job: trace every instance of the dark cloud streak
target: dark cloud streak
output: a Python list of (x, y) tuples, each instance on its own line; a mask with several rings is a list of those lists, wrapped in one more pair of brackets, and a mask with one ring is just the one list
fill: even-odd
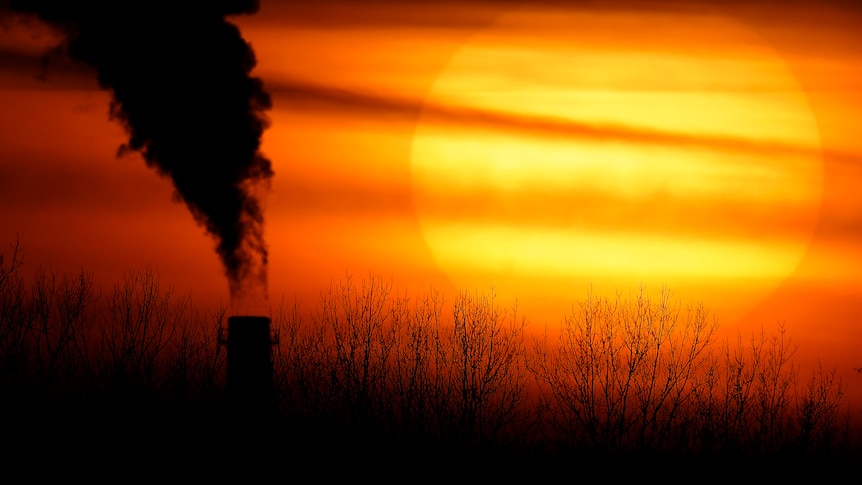
[(568, 139), (698, 148), (726, 152), (732, 152), (782, 157), (800, 157), (823, 156), (830, 160), (859, 165), (862, 161), (859, 155), (833, 151), (823, 151), (808, 147), (784, 143), (718, 136), (710, 136), (651, 130), (635, 126), (593, 124), (559, 118), (520, 115), (513, 113), (421, 102), (416, 100), (362, 93), (333, 87), (299, 81), (275, 81), (267, 84), (278, 105), (294, 111), (325, 112), (364, 117), (374, 120), (394, 120), (412, 122), (422, 117), (426, 120), (444, 125), (467, 126), (505, 131), (525, 135), (563, 137)]
[(643, 12), (658, 14), (721, 12), (736, 13), (772, 21), (793, 21), (804, 23), (812, 21), (811, 12), (829, 10), (858, 14), (862, 12), (862, 5), (856, 0), (705, 0), (544, 0), (538, 1), (520, 0), (365, 0), (358, 2), (351, 0), (262, 0), (261, 11), (266, 15), (260, 19), (277, 18), (280, 25), (327, 29), (371, 28), (376, 29), (399, 28), (475, 28), (487, 25), (488, 21), (501, 14), (519, 9), (540, 8), (612, 13)]

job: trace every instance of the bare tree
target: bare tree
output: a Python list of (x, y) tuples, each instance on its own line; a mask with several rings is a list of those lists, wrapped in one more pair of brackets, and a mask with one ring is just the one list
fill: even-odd
[(153, 398), (165, 381), (166, 351), (170, 346), (172, 339), (179, 330), (189, 304), (189, 297), (175, 299), (172, 288), (163, 291), (158, 277), (150, 268), (143, 271), (130, 272), (123, 283), (115, 286), (108, 299), (106, 320), (101, 328), (100, 377), (107, 386), (111, 396), (128, 402), (133, 395), (137, 401), (145, 397)]
[(226, 355), (219, 339), (220, 331), (225, 323), (227, 311), (225, 307), (219, 307), (212, 310), (206, 310), (201, 314), (190, 307), (187, 317), (183, 319), (170, 342), (170, 348), (165, 350), (168, 354), (165, 371), (165, 380), (170, 386), (171, 399), (180, 404), (193, 404), (196, 408), (203, 404), (217, 405), (223, 392)]
[(496, 296), (492, 289), (489, 294), (471, 294), (463, 291), (453, 303), (452, 322), (441, 327), (437, 341), (435, 373), (439, 376), (434, 394), (435, 408), (446, 434), (455, 439), (457, 445), (469, 447), (488, 444), (500, 439), (521, 419), (526, 400), (527, 374), (523, 336), (526, 321), (518, 318), (516, 305), (510, 313), (500, 308), (496, 301)]
[(392, 318), (396, 339), (392, 378), (390, 388), (391, 415), (394, 419), (392, 426), (404, 441), (413, 444), (422, 444), (433, 438), (439, 438), (440, 431), (434, 406), (436, 393), (442, 389), (438, 371), (442, 366), (442, 357), (440, 335), (442, 324), (443, 301), (441, 294), (432, 291), (429, 295), (419, 297), (411, 304), (408, 298), (399, 298), (394, 301), (392, 314)]
[(695, 389), (695, 408), (691, 426), (695, 431), (692, 446), (707, 452), (731, 450), (766, 453), (776, 452), (786, 439), (791, 426), (789, 408), (798, 372), (791, 359), (798, 348), (792, 344), (783, 327), (779, 326), (777, 334), (768, 335), (763, 328), (746, 343), (740, 334), (734, 346), (727, 341), (723, 342), (717, 352), (711, 356), (708, 370), (701, 375), (701, 386)]
[(88, 334), (91, 330), (95, 313), (92, 307), (98, 297), (94, 290), (92, 275), (82, 271), (75, 275), (71, 276), (41, 270), (36, 273), (30, 296), (30, 307), (34, 324), (33, 343), (33, 353), (34, 365), (41, 381), (46, 385), (75, 382), (82, 365), (82, 350)]
[(592, 449), (610, 451), (659, 448), (673, 442), (678, 430), (685, 426), (693, 392), (700, 385), (697, 378), (708, 362), (708, 350), (717, 328), (702, 306), (691, 306), (683, 313), (668, 290), (662, 290), (658, 302), (653, 302), (643, 290), (632, 299), (623, 299), (620, 294), (615, 301), (590, 296), (564, 319), (555, 342), (548, 342), (548, 334), (534, 346), (531, 367), (540, 384), (542, 403), (557, 440), (572, 445), (588, 444)]
[(319, 341), (326, 346), (322, 356), (322, 364), (328, 376), (329, 391), (338, 414), (344, 416), (353, 428), (363, 434), (379, 429), (380, 423), (375, 421), (382, 416), (382, 409), (386, 404), (385, 397), (393, 346), (395, 342), (391, 320), (391, 299), (392, 285), (375, 276), (371, 276), (356, 286), (350, 277), (337, 287), (331, 287), (322, 297), (317, 318), (322, 337)]
[(28, 310), (28, 297), (25, 283), (20, 273), (20, 269), (23, 264), (23, 251), (19, 241), (10, 245), (11, 255), (0, 255), (0, 380), (3, 384), (0, 388), (9, 390), (13, 383), (14, 379), (27, 369), (30, 357), (29, 346), (30, 335), (33, 329), (33, 323)]
[(830, 452), (833, 445), (837, 444), (840, 428), (838, 421), (838, 413), (844, 400), (845, 394), (844, 386), (836, 376), (834, 370), (825, 370), (819, 362), (817, 368), (813, 370), (810, 378), (801, 392), (797, 393), (795, 407), (798, 423), (798, 444), (800, 452)]
[(274, 356), (274, 381), (281, 411), (295, 426), (304, 428), (298, 432), (306, 431), (313, 432), (306, 429), (320, 424), (330, 407), (330, 400), (327, 393), (329, 376), (325, 371), (323, 355), (325, 348), (323, 341), (323, 333), (315, 323), (302, 319), (298, 302), (288, 307), (283, 300), (273, 320), (273, 325), (277, 343)]

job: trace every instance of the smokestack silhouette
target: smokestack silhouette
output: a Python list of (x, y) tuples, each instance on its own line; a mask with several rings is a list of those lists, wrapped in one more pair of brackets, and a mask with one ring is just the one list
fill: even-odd
[(249, 76), (256, 62), (251, 46), (242, 37), (237, 27), (226, 20), (226, 15), (255, 13), (259, 6), (257, 0), (0, 0), (0, 15), (16, 14), (38, 19), (62, 33), (66, 41), (57, 50), (95, 69), (100, 85), (113, 93), (109, 116), (124, 125), (129, 138), (118, 152), (138, 151), (149, 166), (173, 182), (176, 198), (185, 202), (197, 222), (213, 237), (229, 283), (231, 298), (235, 302), (251, 295), (266, 298), (267, 250), (263, 233), (264, 216), (253, 190), (268, 187), (273, 173), (270, 162), (259, 151), (262, 133), (267, 124), (264, 114), (272, 105), (260, 79)]
[(272, 347), (274, 343), (271, 334), (271, 321), (268, 317), (258, 316), (233, 316), (228, 318), (226, 399), (229, 408), (233, 416), (248, 421), (265, 421), (274, 413), (275, 403), (273, 375)]

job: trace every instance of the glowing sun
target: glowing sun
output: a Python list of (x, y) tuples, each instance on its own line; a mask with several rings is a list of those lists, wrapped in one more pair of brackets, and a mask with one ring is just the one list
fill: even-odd
[[(426, 99), (426, 108), (416, 128), (412, 150), (413, 193), (424, 236), (438, 266), (460, 287), (496, 285), (521, 298), (565, 292), (570, 300), (582, 298), (586, 286), (625, 290), (641, 284), (720, 293), (739, 315), (794, 272), (808, 245), (819, 211), (823, 173), (818, 128), (804, 92), (782, 59), (747, 26), (716, 14), (674, 15), (527, 10), (509, 13), (468, 41), (439, 74)], [(702, 293), (692, 296), (702, 301), (710, 299)]]

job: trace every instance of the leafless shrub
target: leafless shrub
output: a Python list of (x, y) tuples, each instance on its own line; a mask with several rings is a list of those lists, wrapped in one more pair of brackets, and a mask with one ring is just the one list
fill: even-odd
[[(12, 248), (11, 259), (7, 262), (0, 256), (0, 376), (5, 376), (7, 385), (25, 385), (31, 388), (29, 392), (40, 394), (62, 392), (74, 392), (69, 387), (81, 377), (85, 356), (82, 349), (95, 315), (93, 307), (98, 297), (94, 289), (92, 276), (82, 271), (73, 275), (63, 275), (43, 269), (36, 270), (31, 282), (27, 284), (19, 271), (23, 263), (20, 246), (16, 243)], [(17, 384), (10, 383), (8, 379), (16, 380)]]
[(93, 306), (98, 296), (95, 292), (91, 275), (82, 271), (75, 275), (71, 276), (40, 270), (35, 275), (30, 297), (30, 309), (34, 326), (32, 349), (33, 363), (39, 379), (45, 385), (55, 385), (72, 382), (79, 377), (87, 335), (91, 331), (95, 314)]
[(188, 318), (183, 319), (178, 329), (171, 340), (166, 363), (166, 381), (170, 386), (171, 398), (181, 405), (184, 403), (197, 405), (220, 403), (226, 363), (226, 355), (219, 339), (219, 330), (224, 326), (227, 311), (223, 306), (214, 310), (201, 313), (190, 311)]
[(845, 395), (844, 386), (836, 377), (834, 370), (825, 370), (819, 363), (801, 392), (797, 393), (795, 407), (798, 426), (798, 444), (801, 452), (813, 451), (817, 452), (830, 451), (830, 447), (834, 445), (840, 437), (841, 428), (838, 421), (840, 409)]
[(589, 297), (563, 322), (555, 342), (549, 342), (548, 332), (532, 349), (531, 368), (540, 384), (539, 411), (545, 411), (550, 438), (570, 448), (610, 452), (660, 452), (747, 457), (785, 457), (833, 447), (850, 450), (849, 426), (840, 422), (844, 391), (834, 372), (817, 368), (805, 386), (798, 385), (799, 368), (792, 362), (796, 348), (781, 325), (774, 335), (762, 330), (746, 343), (740, 334), (735, 343), (715, 343), (716, 323), (710, 322), (703, 307), (691, 307), (683, 313), (664, 291), (656, 303), (641, 293), (633, 299), (611, 301)]
[(555, 345), (548, 342), (547, 336), (533, 347), (532, 369), (541, 384), (542, 400), (552, 427), (564, 442), (573, 446), (588, 443), (590, 447), (602, 450), (659, 449), (677, 438), (679, 429), (687, 425), (687, 411), (699, 382), (698, 377), (708, 363), (708, 350), (717, 328), (702, 307), (690, 307), (683, 313), (665, 289), (655, 303), (642, 290), (635, 298), (626, 300), (620, 296), (614, 301), (591, 296), (563, 320)]
[(433, 292), (428, 295), (417, 298), (412, 304), (407, 298), (396, 299), (393, 304), (392, 319), (396, 337), (395, 353), (389, 399), (392, 404), (391, 415), (394, 419), (392, 426), (400, 436), (408, 442), (423, 442), (432, 437), (439, 437), (440, 432), (438, 420), (439, 413), (436, 408), (435, 397), (442, 390), (441, 375), (436, 371), (442, 367), (443, 354), (441, 350), (440, 334), (443, 316), (443, 302), (440, 293)]
[(122, 399), (133, 396), (138, 400), (141, 394), (152, 397), (165, 382), (166, 351), (174, 337), (181, 328), (189, 302), (189, 297), (175, 298), (172, 287), (162, 290), (158, 276), (150, 269), (142, 271), (131, 272), (121, 284), (115, 285), (108, 299), (106, 319), (101, 330), (101, 345), (98, 357), (100, 378), (107, 386), (108, 393), (114, 397)]
[(320, 329), (311, 322), (302, 320), (299, 304), (295, 302), (289, 307), (282, 301), (273, 320), (277, 344), (274, 353), (274, 379), (276, 396), (282, 413), (293, 421), (307, 425), (318, 424), (322, 417), (329, 412), (329, 401), (325, 384), (331, 376), (325, 373), (322, 352), (325, 347), (322, 341), (323, 335)]
[(525, 321), (518, 318), (516, 308), (510, 313), (498, 307), (495, 295), (492, 290), (489, 294), (470, 294), (463, 291), (453, 303), (453, 321), (439, 329), (436, 370), (441, 388), (435, 389), (434, 405), (444, 429), (456, 439), (459, 444), (470, 446), (480, 445), (497, 440), (514, 425), (520, 416), (526, 397), (527, 374), (523, 336)]
[(393, 296), (392, 284), (373, 276), (357, 285), (349, 278), (322, 295), (320, 305), (310, 322), (302, 322), (296, 309), (279, 311), (277, 318), (280, 342), (276, 358), (277, 374), (283, 380), (280, 395), (287, 397), (286, 405), (295, 412), (308, 414), (313, 419), (325, 419), (335, 428), (387, 435), (415, 443), (441, 439), (468, 447), (490, 442), (513, 430), (514, 421), (524, 418), (527, 374), (523, 341), (524, 321), (498, 308), (493, 295), (462, 295), (453, 303), (451, 320), (444, 316), (442, 299), (436, 293), (411, 301), (405, 297)]
[(23, 252), (19, 242), (10, 245), (11, 255), (0, 255), (0, 381), (6, 389), (13, 385), (13, 380), (28, 368), (30, 358), (29, 345), (30, 335), (33, 329), (33, 323), (30, 315), (28, 297), (25, 283), (20, 273), (20, 269), (23, 264)]
[(692, 428), (696, 430), (692, 445), (696, 449), (709, 452), (721, 452), (731, 449), (762, 453), (775, 453), (784, 444), (792, 425), (789, 409), (798, 372), (791, 360), (797, 349), (780, 325), (776, 334), (768, 335), (764, 329), (753, 335), (747, 345), (740, 334), (734, 346), (725, 340), (711, 356), (708, 369), (701, 377), (701, 384), (695, 391), (695, 405)]
[(324, 368), (328, 376), (328, 387), (338, 414), (346, 417), (351, 426), (363, 432), (376, 428), (375, 418), (381, 416), (385, 397), (394, 340), (390, 318), (392, 285), (376, 277), (371, 277), (355, 286), (350, 278), (337, 287), (331, 287), (322, 297), (317, 318), (322, 332), (321, 342), (325, 343), (326, 347), (322, 355)]

